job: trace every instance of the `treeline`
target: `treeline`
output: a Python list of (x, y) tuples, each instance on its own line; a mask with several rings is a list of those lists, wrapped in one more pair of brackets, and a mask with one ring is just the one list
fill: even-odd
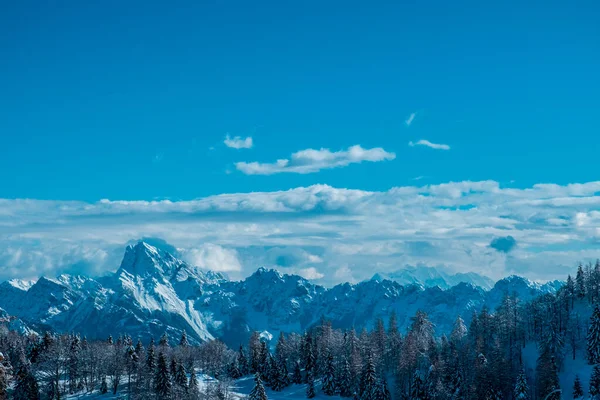
[[(275, 343), (269, 343), (257, 333), (252, 334), (249, 341), (233, 351), (217, 340), (191, 347), (184, 333), (177, 346), (170, 346), (166, 334), (156, 343), (144, 344), (127, 336), (91, 342), (74, 334), (25, 336), (4, 329), (0, 334), (0, 349), (3, 355), (0, 370), (0, 398), (31, 399), (62, 399), (68, 394), (98, 391), (102, 393), (125, 393), (128, 398), (193, 399), (227, 399), (231, 397), (231, 383), (244, 376), (254, 375), (255, 385), (249, 396), (252, 400), (266, 400), (265, 386), (277, 392), (293, 384), (305, 384), (307, 399), (319, 393), (363, 400), (435, 400), (558, 399), (570, 397), (600, 399), (600, 310), (597, 305), (600, 299), (600, 263), (579, 268), (575, 279), (568, 277), (565, 285), (555, 294), (545, 294), (529, 302), (521, 302), (515, 294), (507, 293), (497, 308), (473, 311), (468, 326), (459, 315), (449, 335), (436, 336), (434, 327), (425, 312), (417, 312), (405, 333), (399, 330), (395, 315), (375, 321), (373, 330), (337, 330), (325, 319), (304, 333), (281, 334)], [(558, 376), (569, 359), (585, 359), (586, 363), (594, 366), (589, 384), (583, 385), (578, 377), (567, 387), (560, 387)], [(200, 373), (214, 378), (209, 385), (196, 376)]]

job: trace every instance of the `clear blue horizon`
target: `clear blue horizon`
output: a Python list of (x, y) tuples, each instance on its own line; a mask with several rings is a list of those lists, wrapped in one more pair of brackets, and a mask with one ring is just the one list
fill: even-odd
[(403, 2), (239, 2), (222, 0), (199, 2), (13, 2), (5, 4), (0, 15), (0, 200), (0, 274), (0, 278), (66, 271), (101, 273), (116, 267), (124, 245), (143, 237), (161, 238), (197, 265), (242, 275), (260, 265), (279, 267), (322, 282), (357, 281), (377, 270), (385, 273), (406, 265), (442, 266), (451, 271), (476, 271), (495, 278), (515, 272), (536, 279), (561, 278), (579, 262), (597, 258), (600, 239), (600, 193), (598, 151), (600, 147), (600, 5), (594, 1), (500, 2), (407, 1)]

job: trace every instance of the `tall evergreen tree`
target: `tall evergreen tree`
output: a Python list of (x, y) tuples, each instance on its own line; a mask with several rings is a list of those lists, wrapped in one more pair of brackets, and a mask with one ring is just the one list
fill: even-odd
[(170, 376), (167, 365), (167, 360), (164, 353), (160, 351), (158, 358), (156, 371), (154, 379), (154, 391), (157, 396), (161, 399), (169, 399), (171, 395), (171, 390), (172, 388)]
[(315, 397), (316, 395), (315, 386), (315, 382), (313, 373), (312, 369), (307, 372), (307, 385), (306, 394), (307, 398), (311, 399)]
[(580, 264), (577, 271), (576, 278), (575, 287), (576, 297), (580, 299), (584, 298), (586, 294), (585, 289), (586, 288), (585, 277), (583, 270), (582, 265)]
[(194, 368), (190, 369), (190, 373), (188, 385), (188, 393), (191, 398), (191, 399), (195, 399), (199, 397), (199, 390), (196, 373)]
[(249, 395), (249, 400), (268, 400), (268, 398), (259, 373), (256, 373), (255, 375), (254, 382), (255, 380), (255, 385)]
[(296, 361), (294, 365), (294, 369), (292, 378), (292, 382), (296, 384), (301, 384), (302, 382), (302, 376), (300, 362), (298, 361)]
[(576, 375), (573, 386), (573, 398), (574, 400), (583, 399), (584, 393), (583, 394), (583, 389), (579, 376), (580, 375)]
[(375, 366), (372, 357), (369, 355), (367, 358), (361, 377), (361, 380), (359, 390), (359, 395), (361, 400), (376, 400), (377, 396), (377, 378)]
[(18, 400), (38, 400), (40, 397), (39, 391), (39, 387), (35, 377), (32, 373), (30, 367), (25, 359), (23, 363), (22, 363), (16, 375), (16, 380), (14, 389), (13, 394), (13, 399)]
[(600, 364), (599, 366), (598, 364), (594, 366), (590, 379), (589, 384), (589, 391), (590, 399), (596, 400), (600, 399)]
[(529, 388), (526, 377), (524, 369), (522, 368), (518, 376), (517, 375), (517, 380), (515, 386), (514, 395), (516, 400), (529, 400)]
[(185, 329), (182, 333), (179, 344), (179, 346), (184, 347), (190, 346), (187, 338), (187, 335)]
[(410, 391), (410, 400), (426, 400), (425, 393), (425, 386), (423, 381), (418, 371), (415, 371), (412, 379)]
[(248, 362), (247, 358), (242, 345), (240, 345), (239, 348), (237, 359), (238, 368), (241, 375), (241, 376), (245, 376), (249, 373)]
[(336, 392), (336, 381), (334, 360), (333, 356), (330, 351), (327, 355), (326, 363), (325, 372), (322, 383), (322, 389), (324, 393), (328, 396), (333, 396)]
[(596, 364), (600, 363), (600, 309), (598, 305), (596, 305), (593, 313), (590, 319), (590, 323), (587, 335), (587, 357), (589, 364)]

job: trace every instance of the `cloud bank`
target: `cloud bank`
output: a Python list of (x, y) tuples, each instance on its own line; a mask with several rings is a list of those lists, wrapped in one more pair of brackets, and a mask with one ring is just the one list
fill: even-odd
[(119, 201), (103, 200), (96, 202), (29, 200), (0, 200), (0, 279), (51, 276), (64, 272), (100, 275), (118, 268), (125, 245), (145, 237), (167, 248), (176, 249), (181, 257), (198, 266), (227, 272), (233, 279), (251, 274), (258, 266), (274, 267), (287, 272), (297, 273), (324, 284), (365, 279), (377, 272), (390, 272), (407, 265), (443, 266), (453, 272), (475, 271), (496, 278), (515, 273), (534, 279), (563, 279), (579, 263), (600, 258), (600, 182), (567, 185), (541, 184), (526, 188), (504, 187), (493, 181), (464, 181), (422, 186), (405, 186), (379, 192), (334, 188), (323, 184), (284, 191), (226, 194), (189, 201)]
[(249, 175), (270, 175), (280, 173), (292, 173), (305, 174), (317, 172), (323, 169), (327, 169), (343, 167), (356, 163), (392, 160), (396, 157), (394, 153), (388, 152), (381, 148), (364, 149), (359, 145), (354, 145), (345, 150), (333, 152), (328, 149), (310, 149), (302, 150), (292, 154), (290, 159), (280, 159), (273, 163), (245, 162), (240, 162), (236, 163), (236, 168), (243, 173)]

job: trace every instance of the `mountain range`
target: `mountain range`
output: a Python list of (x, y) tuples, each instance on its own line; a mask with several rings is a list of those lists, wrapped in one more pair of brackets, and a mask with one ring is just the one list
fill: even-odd
[(334, 327), (359, 329), (371, 327), (378, 318), (388, 319), (394, 311), (401, 329), (408, 327), (414, 314), (420, 309), (428, 313), (436, 328), (437, 334), (448, 333), (457, 315), (469, 322), (471, 314), (485, 306), (494, 309), (506, 294), (517, 293), (522, 301), (544, 293), (553, 293), (563, 284), (558, 281), (539, 284), (517, 276), (505, 278), (492, 285), (489, 279), (476, 274), (451, 275), (429, 268), (420, 271), (414, 267), (384, 276), (378, 273), (373, 279), (355, 284), (345, 283), (329, 288), (314, 284), (300, 276), (282, 274), (277, 271), (261, 268), (244, 280), (232, 281), (221, 273), (201, 270), (175, 257), (167, 252), (142, 241), (126, 248), (120, 267), (115, 273), (99, 278), (63, 274), (55, 278), (40, 277), (37, 281), (9, 280), (0, 284), (0, 319), (9, 320), (14, 329), (39, 332), (46, 330), (78, 332), (89, 338), (104, 338), (110, 335), (126, 334), (146, 341), (166, 333), (175, 342), (184, 330), (190, 341), (197, 343), (217, 337), (233, 347), (246, 341), (252, 331), (259, 331), (268, 336), (284, 332), (301, 332), (324, 317), (332, 321)]

